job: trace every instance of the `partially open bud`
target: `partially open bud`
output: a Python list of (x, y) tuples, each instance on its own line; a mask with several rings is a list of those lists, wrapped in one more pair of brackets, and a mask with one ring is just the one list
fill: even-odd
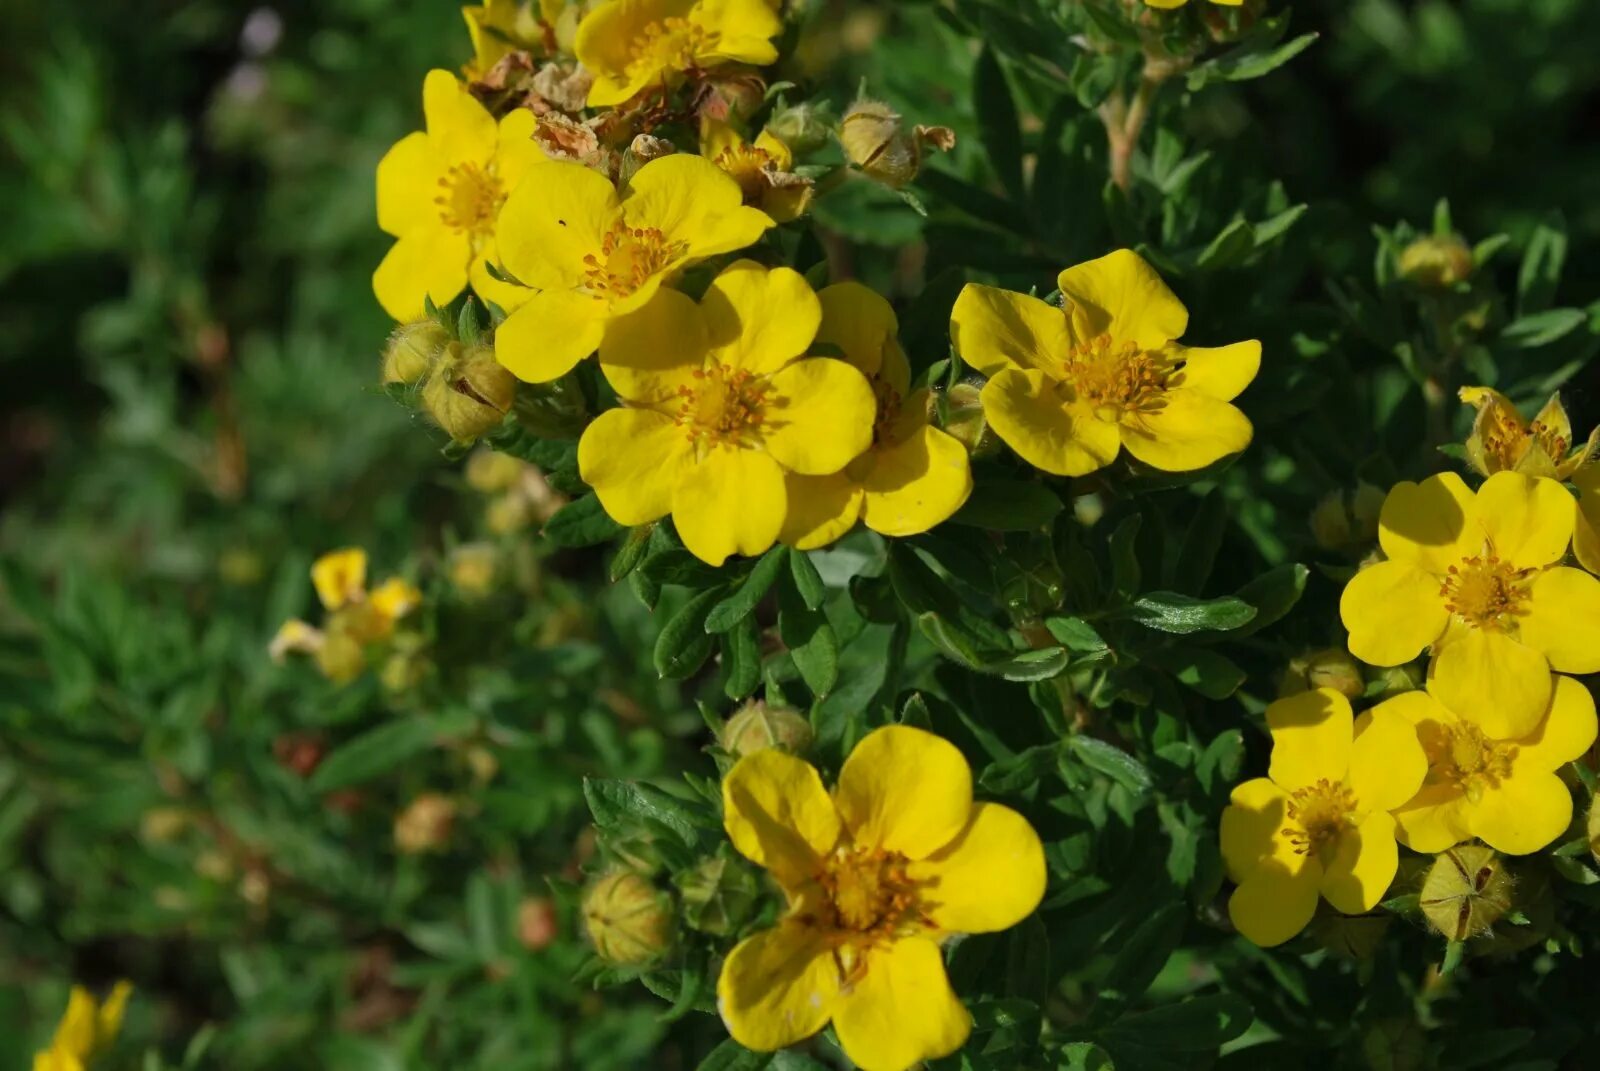
[(1420, 909), (1432, 928), (1449, 940), (1457, 942), (1485, 934), (1511, 907), (1514, 881), (1501, 859), (1491, 848), (1478, 844), (1465, 844), (1447, 850), (1437, 855), (1424, 880), (1421, 892)]
[(424, 384), (421, 395), (422, 404), (438, 425), (457, 442), (471, 442), (499, 425), (514, 402), (517, 382), (514, 376), (498, 362), (491, 347), (483, 345), (466, 346), (453, 341), (446, 348), (438, 366)]
[(619, 186), (626, 186), (643, 165), (653, 160), (676, 153), (676, 147), (670, 140), (647, 134), (639, 134), (633, 138), (627, 149), (623, 152), (618, 173)]
[(398, 326), (391, 334), (384, 352), (382, 378), (385, 384), (397, 383), (410, 384), (420, 381), (432, 370), (450, 341), (450, 336), (443, 326), (430, 319), (426, 319)]
[(943, 429), (966, 446), (972, 456), (981, 457), (993, 454), (998, 448), (999, 440), (990, 429), (980, 399), (982, 388), (975, 384), (962, 382), (950, 388), (945, 394), (947, 418)]
[(450, 798), (438, 793), (425, 793), (418, 796), (396, 816), (393, 832), (396, 849), (405, 854), (417, 854), (442, 850), (448, 844), (457, 812), (456, 804)]
[(749, 67), (729, 65), (717, 68), (706, 76), (696, 92), (693, 106), (700, 118), (721, 121), (743, 121), (757, 112), (765, 101), (766, 85), (759, 72)]
[(760, 700), (752, 700), (740, 708), (724, 725), (719, 742), (723, 749), (735, 757), (742, 757), (768, 748), (777, 747), (795, 754), (804, 752), (812, 742), (813, 732), (807, 719), (797, 711), (786, 707), (770, 707)]
[(675, 880), (680, 892), (683, 917), (690, 928), (721, 937), (734, 932), (748, 919), (759, 897), (759, 887), (753, 872), (724, 855), (718, 855), (704, 860), (691, 870), (680, 873)]
[(1365, 683), (1359, 663), (1343, 648), (1331, 647), (1309, 652), (1291, 660), (1279, 680), (1279, 695), (1282, 697), (1320, 688), (1330, 688), (1351, 699), (1359, 698), (1365, 691)]
[(559, 921), (553, 901), (547, 897), (527, 897), (519, 903), (517, 928), (518, 940), (528, 951), (539, 951), (549, 946), (555, 939), (558, 933)]
[(1412, 241), (1400, 254), (1398, 268), (1403, 278), (1425, 289), (1447, 289), (1471, 276), (1474, 266), (1472, 251), (1457, 235), (1429, 236)]
[(815, 151), (827, 143), (831, 132), (830, 118), (824, 110), (809, 102), (778, 108), (766, 124), (766, 130), (789, 147), (795, 156), (802, 156)]
[(655, 960), (671, 945), (673, 934), (673, 916), (669, 898), (643, 877), (629, 870), (614, 870), (596, 879), (583, 897), (582, 908), (586, 930), (597, 954), (610, 963), (626, 966), (644, 965)]
[(840, 123), (839, 140), (849, 161), (876, 181), (895, 189), (903, 188), (914, 179), (920, 169), (925, 147), (947, 152), (955, 144), (955, 135), (949, 128), (920, 126), (908, 131), (903, 125), (901, 116), (883, 103), (863, 99), (853, 105)]

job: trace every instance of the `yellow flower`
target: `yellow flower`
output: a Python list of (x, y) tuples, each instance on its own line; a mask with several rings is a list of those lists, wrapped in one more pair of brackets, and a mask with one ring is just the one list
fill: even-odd
[(1460, 399), (1478, 410), (1466, 448), (1468, 459), (1475, 469), (1485, 475), (1507, 470), (1565, 481), (1592, 457), (1600, 443), (1600, 427), (1595, 428), (1586, 443), (1573, 452), (1572, 425), (1558, 395), (1553, 394), (1531, 423), (1525, 422), (1510, 401), (1503, 394), (1488, 387), (1470, 386), (1459, 389)]
[(592, 108), (620, 105), (652, 85), (670, 89), (687, 73), (733, 61), (761, 66), (776, 62), (778, 52), (770, 40), (781, 30), (781, 22), (770, 0), (615, 0), (591, 11), (579, 25), (575, 45), (576, 57), (595, 77), (586, 102)]
[(759, 554), (777, 539), (789, 506), (784, 474), (824, 475), (837, 472), (870, 445), (876, 402), (865, 376), (842, 360), (803, 357), (817, 333), (822, 314), (820, 302), (802, 276), (788, 268), (769, 269), (744, 259), (721, 271), (698, 304), (679, 291), (662, 289), (645, 308), (611, 325), (600, 347), (601, 368), (626, 405), (601, 414), (583, 433), (578, 450), (579, 471), (613, 519), (628, 526), (649, 523), (671, 512), (685, 547), (710, 564), (720, 564), (732, 553)]
[(544, 33), (536, 16), (528, 5), (511, 0), (485, 0), (481, 4), (461, 7), (461, 12), (466, 22), (475, 57), (464, 72), (470, 81), (482, 80), (500, 60), (512, 52), (543, 50)]
[(415, 132), (398, 141), (379, 163), (377, 171), (378, 225), (398, 240), (373, 274), (374, 292), (386, 311), (399, 322), (422, 319), (425, 296), (441, 307), (457, 296), (470, 282), (477, 295), (510, 311), (527, 299), (529, 291), (493, 278), (485, 265), (497, 260), (497, 218), (508, 196), (518, 188), (529, 169), (546, 161), (531, 138), (535, 123), (532, 113), (518, 108), (497, 122), (448, 70), (432, 70), (424, 81), (423, 95), (427, 132)]
[[(400, 578), (390, 578), (369, 593), (366, 589), (367, 555), (359, 548), (345, 548), (322, 555), (310, 569), (313, 585), (325, 609), (338, 616), (344, 630), (362, 642), (373, 642), (391, 635), (395, 623), (420, 605), (421, 593), (415, 586)], [(314, 631), (302, 622), (289, 621), (281, 629), (273, 644), (287, 650), (298, 650)]]
[(789, 509), (782, 533), (783, 540), (803, 550), (825, 545), (847, 532), (859, 518), (872, 530), (888, 536), (907, 536), (926, 531), (949, 517), (964, 503), (973, 486), (967, 452), (959, 440), (929, 424), (930, 400), (926, 389), (911, 393), (909, 365), (896, 339), (897, 322), (889, 302), (860, 283), (848, 282), (826, 287), (819, 295), (823, 311), (817, 341), (838, 346), (846, 359), (869, 378), (878, 402), (871, 446), (837, 474), (821, 476), (789, 475), (788, 482)]
[(32, 1071), (84, 1071), (92, 1060), (110, 1047), (120, 1030), (126, 1006), (132, 992), (131, 982), (121, 981), (116, 984), (103, 1003), (81, 986), (72, 986), (68, 1005), (58, 1025), (49, 1049), (35, 1053)]
[(969, 1035), (970, 1017), (953, 992), (944, 971), (939, 945), (949, 934), (1003, 931), (1033, 912), (1046, 887), (1042, 844), (1024, 817), (1005, 806), (972, 801), (970, 769), (958, 749), (931, 733), (895, 725), (868, 734), (847, 759), (831, 797), (813, 766), (779, 749), (765, 749), (740, 760), (723, 781), (724, 827), (737, 850), (770, 872), (786, 894), (789, 910), (776, 926), (743, 940), (725, 960), (718, 983), (718, 1008), (734, 1039), (749, 1049), (768, 1052), (796, 1043), (832, 1023), (847, 1056), (865, 1071), (898, 1071), (957, 1050)]
[(791, 172), (793, 157), (787, 145), (764, 129), (753, 144), (746, 142), (729, 123), (709, 119), (702, 124), (700, 151), (702, 155), (728, 174), (739, 184), (745, 203), (760, 209), (779, 224), (798, 218), (808, 209), (813, 193), (813, 182)]
[[(1144, 0), (1148, 6), (1160, 9), (1174, 9), (1185, 5), (1189, 0)], [(1211, 0), (1212, 3), (1227, 6), (1240, 6), (1244, 0)]]
[(1279, 944), (1299, 933), (1312, 918), (1319, 895), (1345, 915), (1372, 911), (1392, 882), (1399, 862), (1392, 811), (1414, 797), (1428, 769), (1414, 726), (1397, 712), (1380, 707), (1354, 720), (1348, 699), (1331, 689), (1319, 688), (1271, 703), (1266, 716), (1273, 743), (1268, 776), (1237, 785), (1221, 820), (1221, 849), (1230, 877), (1238, 886), (1229, 900), (1229, 915), (1242, 935), (1264, 948)]
[(1162, 471), (1193, 471), (1243, 449), (1252, 439), (1252, 425), (1230, 401), (1254, 379), (1260, 364), (1260, 343), (1252, 340), (1218, 348), (1188, 348), (1174, 342), (1187, 328), (1188, 312), (1146, 262), (1128, 249), (1062, 271), (1057, 280), (1066, 304), (1064, 311), (1030, 296), (976, 284), (966, 285), (952, 310), (951, 334), (960, 357), (990, 378), (981, 395), (992, 429), (1027, 462), (1051, 474), (1079, 476), (1112, 463), (1123, 445), (1139, 460)]
[(1527, 854), (1548, 845), (1565, 831), (1574, 814), (1571, 793), (1555, 771), (1586, 752), (1598, 735), (1594, 700), (1585, 687), (1569, 677), (1555, 677), (1548, 706), (1530, 734), (1510, 739), (1494, 739), (1470, 718), (1456, 713), (1427, 692), (1411, 691), (1389, 699), (1374, 709), (1396, 713), (1415, 725), (1430, 765), (1426, 781), (1415, 797), (1395, 812), (1400, 840), (1413, 850), (1435, 854), (1476, 836), (1505, 854)]
[(1600, 464), (1588, 464), (1581, 468), (1572, 478), (1580, 493), (1573, 540), (1573, 552), (1580, 564), (1590, 572), (1600, 574)]
[(740, 249), (756, 241), (773, 223), (763, 212), (744, 206), (738, 184), (708, 161), (693, 155), (675, 154), (649, 161), (633, 177), (623, 198), (603, 176), (576, 163), (553, 162), (541, 169), (539, 182), (527, 184), (509, 199), (502, 216), (502, 261), (519, 280), (540, 290), (497, 329), (495, 344), (500, 361), (523, 381), (542, 382), (556, 379), (597, 348), (608, 323), (645, 305), (665, 280), (691, 261)]
[(1401, 482), (1389, 491), (1379, 518), (1379, 542), (1388, 559), (1363, 569), (1345, 587), (1339, 608), (1353, 655), (1379, 666), (1401, 665), (1432, 644), (1431, 691), (1446, 707), (1477, 722), (1494, 739), (1516, 739), (1532, 732), (1549, 704), (1552, 670), (1582, 674), (1600, 670), (1600, 581), (1577, 569), (1558, 565), (1573, 534), (1575, 508), (1572, 496), (1557, 482), (1502, 471), (1489, 478), (1474, 495), (1455, 473), (1438, 474), (1419, 483)]
[(343, 548), (320, 556), (312, 565), (311, 576), (314, 588), (325, 609), (335, 612), (348, 603), (364, 599), (367, 567), (367, 556), (364, 550), (357, 548)]

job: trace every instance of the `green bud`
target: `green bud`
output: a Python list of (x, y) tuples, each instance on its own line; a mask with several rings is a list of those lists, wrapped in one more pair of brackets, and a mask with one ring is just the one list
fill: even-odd
[(400, 325), (391, 333), (384, 352), (382, 378), (385, 384), (399, 383), (410, 384), (418, 382), (428, 374), (440, 358), (450, 341), (450, 336), (443, 326), (430, 319)]
[(1457, 235), (1451, 235), (1421, 237), (1408, 245), (1400, 254), (1398, 268), (1403, 278), (1425, 289), (1447, 289), (1470, 277), (1474, 268), (1472, 251)]
[(1485, 934), (1512, 906), (1513, 878), (1492, 848), (1478, 844), (1464, 844), (1437, 854), (1422, 884), (1420, 907), (1431, 928), (1451, 941), (1462, 941)]
[(738, 758), (775, 746), (795, 754), (802, 753), (811, 745), (813, 734), (808, 720), (796, 711), (786, 707), (770, 707), (760, 700), (752, 700), (740, 708), (724, 725), (719, 742), (724, 750)]
[(945, 395), (947, 418), (943, 429), (963, 444), (974, 458), (993, 455), (999, 448), (999, 441), (988, 425), (986, 414), (980, 401), (981, 387), (973, 383), (961, 382), (950, 388)]
[(919, 172), (925, 147), (946, 151), (954, 147), (955, 135), (949, 128), (918, 126), (908, 131), (903, 124), (901, 116), (883, 103), (862, 99), (853, 104), (840, 123), (838, 137), (847, 159), (868, 176), (890, 188), (899, 189), (909, 184)]
[(672, 943), (674, 919), (669, 896), (654, 887), (646, 878), (628, 870), (614, 870), (595, 879), (583, 897), (582, 909), (586, 930), (597, 954), (610, 963), (626, 966), (640, 966), (656, 960)]
[(794, 155), (801, 156), (816, 151), (827, 143), (831, 129), (831, 124), (825, 112), (808, 102), (778, 108), (766, 124), (767, 131), (788, 146)]
[(458, 442), (471, 442), (499, 425), (515, 400), (516, 378), (497, 361), (492, 347), (451, 342), (445, 349), (443, 357), (422, 388), (422, 404), (439, 426)]
[(1360, 664), (1344, 648), (1330, 647), (1306, 653), (1290, 661), (1279, 681), (1279, 693), (1280, 697), (1320, 688), (1330, 688), (1351, 699), (1359, 698), (1365, 691), (1365, 683)]
[(678, 874), (674, 880), (679, 889), (683, 917), (691, 928), (717, 936), (725, 936), (738, 930), (750, 916), (759, 896), (759, 887), (753, 872), (723, 854), (703, 860), (692, 869)]

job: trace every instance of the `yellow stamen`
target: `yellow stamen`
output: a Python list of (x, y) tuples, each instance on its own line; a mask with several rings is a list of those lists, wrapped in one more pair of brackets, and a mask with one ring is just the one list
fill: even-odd
[(496, 218), (507, 194), (492, 165), (486, 168), (469, 162), (452, 166), (438, 181), (441, 192), (434, 197), (434, 203), (439, 207), (440, 219), (446, 226), (474, 237), (482, 237), (492, 232)]
[(652, 74), (659, 70), (689, 70), (696, 66), (697, 58), (708, 50), (708, 36), (701, 26), (683, 17), (669, 17), (648, 23), (631, 44), (629, 68), (631, 74), (642, 67)]
[(713, 363), (694, 373), (695, 384), (681, 386), (678, 391), (682, 401), (675, 421), (686, 430), (691, 442), (714, 447), (747, 445), (747, 440), (762, 424), (767, 387), (765, 381), (742, 369), (732, 369)]
[(1158, 353), (1141, 349), (1131, 341), (1119, 342), (1104, 334), (1072, 349), (1063, 360), (1059, 377), (1073, 388), (1079, 398), (1091, 403), (1100, 419), (1116, 421), (1128, 412), (1146, 412), (1158, 409), (1164, 404), (1163, 396), (1170, 386), (1177, 368), (1173, 362)]
[(1352, 814), (1358, 804), (1351, 790), (1341, 782), (1320, 779), (1314, 784), (1300, 788), (1291, 794), (1287, 809), (1287, 816), (1291, 823), (1288, 837), (1298, 854), (1305, 855), (1320, 853), (1343, 831), (1353, 826)]
[(632, 228), (619, 221), (603, 235), (600, 251), (584, 256), (586, 286), (594, 295), (614, 299), (625, 298), (638, 290), (648, 279), (662, 271), (682, 255), (685, 243), (667, 240), (663, 232), (657, 228), (643, 227)]
[(1450, 785), (1462, 791), (1474, 803), (1480, 802), (1486, 792), (1495, 788), (1509, 776), (1518, 748), (1514, 745), (1489, 739), (1475, 724), (1461, 722), (1446, 729), (1445, 745), (1435, 761), (1432, 771), (1432, 780)]
[(1497, 557), (1491, 550), (1479, 555), (1468, 556), (1449, 568), (1440, 589), (1447, 609), (1471, 627), (1503, 631), (1514, 625), (1514, 618), (1523, 613), (1529, 594), (1531, 569), (1515, 569)]

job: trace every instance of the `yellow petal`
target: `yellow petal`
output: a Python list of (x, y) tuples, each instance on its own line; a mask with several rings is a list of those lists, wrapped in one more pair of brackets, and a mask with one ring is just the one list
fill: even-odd
[(824, 546), (838, 539), (851, 529), (860, 515), (863, 498), (862, 488), (844, 471), (824, 476), (804, 476), (791, 473), (786, 475), (788, 505), (780, 540), (799, 550), (808, 550)]
[(566, 161), (549, 161), (539, 166), (536, 180), (522, 183), (508, 196), (496, 223), (501, 260), (513, 276), (526, 285), (540, 289), (565, 289), (578, 286), (585, 280), (585, 257), (599, 254), (605, 233), (616, 221), (621, 210), (616, 192), (607, 179), (583, 165)]
[(1343, 782), (1350, 767), (1353, 733), (1353, 717), (1349, 701), (1341, 694), (1329, 688), (1318, 688), (1277, 700), (1267, 707), (1266, 718), (1273, 742), (1268, 776), (1280, 787), (1291, 791), (1325, 779), (1336, 784)]
[(1548, 706), (1553, 682), (1544, 654), (1501, 633), (1464, 627), (1449, 641), (1440, 645), (1430, 663), (1427, 686), (1430, 693), (1460, 718), (1474, 722), (1491, 738), (1508, 740), (1524, 737), (1533, 732)]
[(1491, 475), (1477, 492), (1477, 506), (1482, 525), (1492, 544), (1495, 555), (1517, 568), (1535, 568), (1555, 562), (1564, 555), (1572, 535), (1575, 504), (1573, 497), (1562, 485), (1553, 480), (1526, 476), (1520, 473), (1507, 471)]
[(421, 603), (422, 595), (416, 586), (401, 578), (391, 577), (371, 592), (368, 601), (383, 621), (385, 630), (395, 621), (407, 615)]
[(378, 225), (391, 236), (400, 237), (418, 226), (439, 222), (438, 206), (432, 201), (437, 192), (437, 183), (442, 171), (433, 144), (424, 132), (415, 132), (396, 142), (379, 162), (376, 175)]
[(965, 759), (956, 747), (935, 734), (907, 726), (891, 725), (873, 731), (860, 741), (842, 766), (834, 796), (841, 818), (857, 845), (899, 852), (913, 860), (921, 860), (950, 844), (968, 824), (972, 806), (971, 773)]
[(1042, 898), (1046, 882), (1045, 860), (1039, 837), (1027, 820), (1014, 810), (997, 804), (980, 802), (973, 805), (969, 821), (957, 838), (934, 854), (908, 867), (908, 875), (918, 884), (927, 915), (944, 932), (974, 933), (993, 932), (1009, 928), (1033, 912)]
[(1573, 805), (1570, 791), (1555, 773), (1517, 773), (1486, 792), (1476, 804), (1467, 803), (1464, 808), (1472, 833), (1498, 851), (1514, 855), (1528, 854), (1546, 847), (1566, 830), (1572, 819)]
[(1398, 867), (1398, 849), (1395, 837), (1395, 819), (1385, 811), (1370, 813), (1357, 827), (1338, 834), (1332, 858), (1326, 861), (1321, 893), (1337, 911), (1351, 915), (1364, 913), (1373, 909), (1383, 898), (1393, 881)]
[(588, 107), (599, 108), (622, 104), (648, 85), (661, 73), (656, 64), (634, 62), (634, 51), (645, 28), (669, 16), (683, 17), (693, 5), (685, 0), (662, 2), (658, 0), (624, 0), (618, 3), (602, 3), (589, 12), (578, 25), (573, 47), (576, 57), (595, 78), (587, 99)]
[(959, 294), (952, 311), (950, 331), (954, 347), (963, 361), (987, 376), (994, 376), (1003, 369), (1057, 369), (1073, 345), (1065, 312), (1031, 296), (969, 282)]
[(1151, 266), (1131, 250), (1122, 249), (1060, 272), (1057, 283), (1068, 303), (1069, 314), (1077, 337), (1084, 340), (1108, 333), (1117, 342), (1132, 341), (1145, 350), (1160, 350), (1170, 341), (1180, 338), (1186, 329), (1188, 317), (1186, 309)]
[(1358, 658), (1373, 665), (1394, 666), (1410, 661), (1443, 633), (1449, 617), (1439, 593), (1439, 580), (1405, 561), (1384, 561), (1364, 568), (1348, 582), (1340, 597), (1340, 617), (1349, 634), (1349, 650)]
[(83, 987), (74, 985), (70, 991), (68, 1004), (53, 1036), (52, 1048), (65, 1054), (87, 1060), (95, 1050), (97, 1030), (98, 1003), (92, 994)]
[(522, 381), (537, 383), (558, 379), (599, 346), (606, 330), (606, 309), (601, 301), (577, 291), (553, 289), (539, 291), (502, 323), (495, 333), (495, 350), (498, 361)]
[(899, 327), (893, 309), (885, 298), (858, 282), (849, 281), (828, 286), (817, 294), (823, 314), (815, 342), (839, 346), (845, 360), (870, 377), (876, 375), (883, 362), (885, 349), (893, 343)]
[(870, 446), (877, 403), (867, 379), (848, 363), (830, 358), (807, 358), (788, 365), (769, 377), (759, 432), (769, 454), (787, 470), (804, 475), (824, 475), (837, 472)]
[(473, 97), (453, 74), (446, 70), (434, 69), (424, 79), (423, 100), (428, 136), (435, 147), (438, 158), (447, 164), (464, 162), (487, 163), (493, 156), (497, 142), (497, 125), (484, 106)]
[(1558, 676), (1554, 679), (1550, 703), (1545, 716), (1533, 734), (1519, 741), (1513, 764), (1514, 775), (1549, 772), (1581, 757), (1594, 745), (1597, 733), (1596, 707), (1592, 695), (1584, 685), (1569, 677)]
[(579, 470), (584, 481), (593, 487), (608, 515), (621, 524), (632, 526), (654, 522), (672, 510), (673, 492), (687, 464), (689, 442), (685, 433), (670, 417), (650, 409), (621, 408), (605, 411), (583, 431), (578, 450)]
[(1311, 920), (1315, 912), (1322, 869), (1315, 861), (1305, 862), (1308, 857), (1296, 856), (1302, 862), (1291, 868), (1281, 863), (1273, 862), (1255, 869), (1235, 890), (1229, 899), (1228, 908), (1230, 919), (1241, 934), (1260, 947), (1275, 947), (1300, 933)]
[(1464, 810), (1466, 798), (1462, 789), (1450, 784), (1439, 784), (1426, 787), (1402, 807), (1393, 812), (1399, 841), (1416, 852), (1437, 853), (1471, 838), (1472, 834)]
[(695, 57), (700, 61), (726, 61), (764, 66), (777, 62), (777, 51), (771, 40), (783, 28), (775, 6), (770, 0), (701, 0), (691, 8), (690, 20), (709, 31), (710, 49)]
[(920, 430), (896, 444), (873, 448), (865, 457), (869, 465), (861, 481), (865, 495), (862, 519), (870, 529), (890, 537), (904, 537), (927, 531), (947, 519), (964, 504), (973, 486), (967, 451), (960, 441), (924, 423)]
[(1390, 811), (1403, 805), (1418, 792), (1428, 771), (1428, 759), (1419, 740), (1417, 728), (1402, 712), (1380, 706), (1357, 719), (1347, 779), (1361, 809)]
[(431, 297), (435, 306), (444, 307), (466, 287), (472, 247), (466, 237), (439, 224), (423, 226), (412, 230), (394, 244), (373, 274), (374, 293), (385, 312), (398, 321), (409, 322), (421, 319), (425, 312), (425, 297)]
[[(498, 126), (495, 165), (497, 175), (507, 193), (513, 192), (534, 169), (552, 161), (532, 138), (538, 121), (528, 108), (516, 108), (501, 119)], [(535, 177), (542, 179), (542, 172)]]
[(1252, 340), (1214, 348), (1172, 346), (1168, 352), (1184, 361), (1180, 386), (1222, 401), (1231, 401), (1254, 380), (1259, 370), (1261, 355), (1261, 342)]
[(768, 269), (752, 260), (738, 260), (718, 274), (700, 301), (711, 355), (722, 364), (769, 376), (804, 354), (814, 339), (823, 314), (820, 301), (802, 275), (789, 268)]
[(599, 362), (606, 377), (619, 396), (636, 403), (675, 409), (683, 400), (679, 390), (695, 386), (697, 374), (704, 366), (708, 350), (705, 327), (700, 307), (687, 295), (672, 289), (660, 289), (642, 308), (609, 322), (599, 348)]
[(730, 554), (758, 555), (772, 546), (780, 532), (787, 504), (783, 470), (767, 453), (732, 447), (713, 447), (700, 460), (688, 463), (673, 492), (673, 514), (676, 527), (687, 549), (711, 565), (721, 565)]
[(841, 820), (814, 766), (780, 749), (768, 748), (741, 758), (723, 779), (724, 828), (735, 848), (749, 860), (768, 870), (787, 888), (794, 888), (814, 875), (820, 857), (832, 851), (841, 833)]
[(1022, 458), (1038, 469), (1058, 475), (1078, 476), (1100, 469), (1114, 460), (1122, 443), (1117, 424), (1099, 418), (1086, 406), (1067, 403), (1057, 383), (1041, 371), (1007, 368), (997, 371), (981, 391), (980, 401), (993, 431)]
[(1159, 9), (1174, 9), (1185, 5), (1189, 0), (1145, 0), (1146, 5), (1152, 7)]
[(822, 1029), (832, 1014), (839, 992), (838, 970), (819, 930), (785, 920), (776, 927), (759, 932), (739, 943), (724, 961), (718, 982), (718, 1009), (731, 1036), (745, 1048), (760, 1052), (769, 1052), (795, 1044)]
[(1165, 393), (1160, 407), (1148, 412), (1134, 413), (1124, 417), (1121, 429), (1121, 441), (1135, 457), (1154, 468), (1171, 472), (1193, 471), (1211, 464), (1248, 446), (1253, 436), (1253, 426), (1241, 411), (1230, 404), (1185, 386)]
[(1518, 637), (1526, 644), (1544, 653), (1552, 667), (1558, 671), (1583, 674), (1600, 671), (1600, 580), (1589, 574), (1570, 567), (1558, 566), (1541, 571), (1532, 581), (1526, 613), (1519, 620)]
[(687, 258), (697, 259), (742, 249), (756, 242), (773, 222), (760, 210), (743, 205), (743, 194), (737, 182), (709, 161), (699, 156), (679, 153), (660, 157), (645, 164), (632, 178), (623, 211), (631, 226), (661, 229), (668, 241), (685, 243)]
[(351, 547), (330, 552), (319, 557), (311, 566), (311, 577), (314, 588), (323, 606), (330, 611), (337, 610), (349, 603), (364, 597), (367, 565), (367, 555), (361, 548)]
[(100, 1007), (97, 1016), (97, 1033), (98, 1049), (103, 1051), (120, 1033), (127, 1005), (133, 991), (132, 983), (124, 980), (116, 983)]
[(1379, 514), (1379, 539), (1384, 552), (1391, 560), (1411, 563), (1430, 573), (1442, 575), (1465, 556), (1481, 553), (1483, 535), (1473, 494), (1456, 473), (1442, 473), (1427, 478), (1420, 483), (1402, 482), (1392, 487)]
[(1231, 880), (1241, 884), (1265, 862), (1276, 861), (1283, 869), (1297, 869), (1303, 861), (1288, 838), (1287, 819), (1288, 793), (1263, 776), (1241, 783), (1232, 790), (1229, 806), (1224, 809), (1220, 825), (1220, 849)]
[(847, 1056), (863, 1071), (905, 1071), (920, 1061), (952, 1054), (965, 1043), (971, 1028), (971, 1018), (950, 987), (937, 944), (926, 937), (899, 938), (885, 948), (875, 948), (867, 954), (865, 973), (840, 995), (833, 1014), (834, 1027)]

